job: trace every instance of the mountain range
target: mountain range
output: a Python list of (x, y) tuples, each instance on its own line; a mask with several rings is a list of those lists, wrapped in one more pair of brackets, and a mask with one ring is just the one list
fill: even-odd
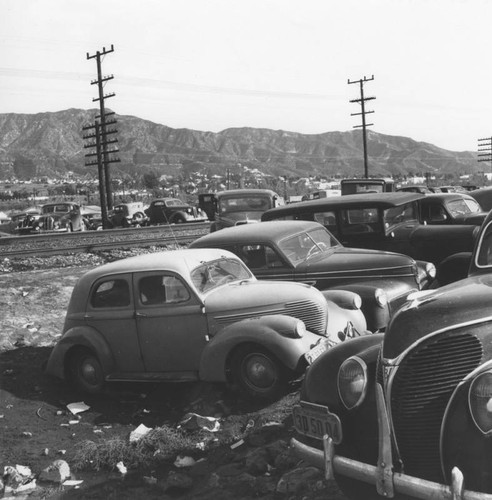
[[(159, 175), (185, 175), (198, 171), (213, 175), (224, 175), (227, 169), (246, 167), (259, 170), (266, 175), (294, 177), (321, 176), (326, 178), (335, 177), (363, 176), (364, 169), (362, 131), (358, 130), (317, 134), (304, 134), (287, 131), (258, 128), (230, 128), (217, 133), (180, 128), (176, 129), (132, 116), (114, 114), (117, 133), (110, 136), (118, 139), (118, 152), (112, 156), (120, 161), (112, 164), (113, 172), (130, 175), (152, 171)], [(92, 158), (84, 156), (94, 150), (88, 147), (91, 141), (83, 136), (90, 133), (82, 129), (93, 123), (99, 110), (68, 109), (62, 111), (31, 114), (0, 114), (0, 179), (13, 175), (15, 160), (21, 158), (31, 160), (37, 176), (62, 176), (71, 171), (81, 175), (90, 174), (96, 176), (97, 166), (85, 166)], [(367, 130), (368, 171), (370, 176), (402, 176), (432, 174), (473, 174), (483, 169), (477, 161), (477, 154), (472, 152), (452, 152), (424, 142), (419, 142), (406, 137), (386, 135)]]

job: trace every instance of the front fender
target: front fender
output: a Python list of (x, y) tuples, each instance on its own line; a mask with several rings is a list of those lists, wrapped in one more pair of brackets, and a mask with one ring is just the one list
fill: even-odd
[(347, 325), (350, 321), (357, 331), (361, 334), (365, 333), (368, 328), (366, 318), (361, 309), (354, 307), (354, 301), (356, 298), (357, 294), (344, 290), (326, 290), (322, 292), (327, 302), (328, 310), (328, 317), (327, 336), (332, 339), (338, 339), (338, 333), (344, 330)]
[(66, 363), (71, 352), (78, 347), (84, 347), (94, 352), (98, 358), (106, 375), (110, 373), (114, 370), (115, 362), (110, 348), (106, 341), (96, 329), (83, 326), (77, 326), (67, 331), (55, 346), (50, 355), (46, 367), (46, 373), (62, 379), (66, 379)]
[[(492, 369), (492, 361), (489, 360), (465, 378), (455, 391), (446, 409), (441, 432), (441, 457), (443, 472), (446, 478), (450, 478), (451, 469), (456, 465), (464, 475), (467, 489), (492, 493), (492, 471), (490, 467), (492, 460), (492, 434), (481, 431), (474, 422), (471, 413), (468, 398), (470, 385), (477, 376)], [(485, 393), (482, 397), (486, 397)]]
[(299, 370), (303, 355), (323, 337), (307, 331), (303, 337), (294, 337), (295, 328), (299, 320), (290, 316), (278, 315), (271, 315), (261, 317), (242, 320), (227, 326), (218, 332), (205, 347), (201, 358), (199, 371), (200, 379), (210, 381), (227, 381), (228, 361), (233, 350), (242, 344), (256, 344), (269, 350), (286, 366), (292, 370)]

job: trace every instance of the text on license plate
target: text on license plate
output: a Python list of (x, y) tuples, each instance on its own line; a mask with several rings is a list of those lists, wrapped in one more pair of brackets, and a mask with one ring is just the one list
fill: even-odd
[(342, 429), (341, 422), (338, 416), (330, 412), (326, 406), (319, 405), (305, 402), (301, 402), (300, 405), (296, 405), (293, 409), (293, 418), (296, 431), (301, 434), (313, 438), (322, 440), (325, 434), (332, 438), (335, 444), (340, 444), (342, 440)]
[(317, 358), (330, 347), (328, 340), (324, 339), (322, 341), (318, 343), (311, 349), (307, 352), (305, 353), (305, 357), (308, 363), (312, 364), (316, 358)]

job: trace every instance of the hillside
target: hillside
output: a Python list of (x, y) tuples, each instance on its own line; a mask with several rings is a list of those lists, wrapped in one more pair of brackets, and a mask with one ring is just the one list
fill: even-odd
[[(299, 177), (322, 175), (326, 177), (360, 175), (364, 172), (362, 138), (360, 130), (309, 135), (279, 130), (248, 128), (230, 128), (217, 133), (172, 128), (135, 117), (116, 115), (120, 163), (113, 164), (114, 171), (130, 173), (152, 170), (159, 174), (173, 174), (202, 171), (211, 175), (224, 173), (227, 168), (236, 168), (240, 165), (258, 169), (266, 174)], [(96, 167), (85, 167), (87, 149), (84, 149), (83, 126), (94, 122), (97, 110), (68, 109), (63, 111), (32, 114), (0, 114), (0, 179), (12, 174), (13, 161), (20, 157), (32, 159), (38, 175), (61, 175), (68, 171), (96, 174)], [(406, 137), (385, 135), (369, 130), (368, 136), (369, 175), (406, 175), (438, 172), (442, 174), (474, 173), (480, 170), (475, 153), (448, 151), (428, 143), (418, 142)]]

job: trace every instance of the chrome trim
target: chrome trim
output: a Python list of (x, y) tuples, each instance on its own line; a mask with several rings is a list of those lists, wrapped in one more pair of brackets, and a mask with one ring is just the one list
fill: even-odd
[[(468, 490), (456, 491), (459, 486), (459, 469), (453, 472), (453, 483), (457, 484), (457, 488), (439, 483), (418, 478), (400, 473), (393, 473), (392, 477), (394, 486), (394, 492), (425, 500), (432, 498), (442, 500), (492, 500), (492, 494), (485, 493)], [(334, 473), (359, 481), (376, 486), (377, 468), (375, 466), (334, 454), (330, 459), (331, 465)], [(290, 446), (299, 458), (322, 470), (325, 468), (325, 460), (324, 451), (304, 444), (293, 437), (290, 442)]]

